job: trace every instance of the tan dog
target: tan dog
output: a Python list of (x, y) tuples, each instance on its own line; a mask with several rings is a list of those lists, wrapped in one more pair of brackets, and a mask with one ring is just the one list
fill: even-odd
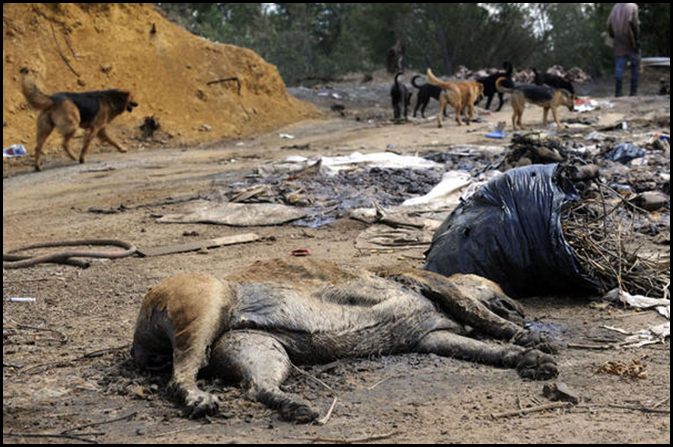
[[(439, 101), (438, 127), (442, 127), (441, 118), (442, 113), (447, 104), (451, 104), (455, 110), (457, 124), (462, 126), (461, 119), (461, 114), (465, 111), (465, 116), (468, 126), (473, 118), (474, 104), (479, 97), (483, 94), (483, 84), (477, 82), (465, 81), (456, 82), (452, 81), (443, 81), (435, 77), (430, 68), (427, 71), (428, 83), (443, 88)], [(466, 110), (466, 109), (469, 109), (469, 117)]]
[(496, 89), (500, 92), (511, 93), (511, 102), (513, 110), (512, 123), (514, 130), (523, 128), (521, 120), (527, 102), (537, 105), (543, 108), (543, 123), (545, 127), (548, 122), (548, 112), (551, 109), (554, 120), (558, 128), (562, 127), (557, 115), (557, 108), (562, 105), (566, 106), (570, 111), (574, 111), (575, 94), (563, 89), (555, 90), (549, 86), (528, 84), (521, 84), (508, 87), (504, 83), (511, 82), (509, 78), (501, 77), (496, 82)]
[(37, 120), (37, 142), (35, 150), (35, 169), (41, 171), (41, 154), (45, 143), (55, 126), (64, 137), (63, 147), (66, 152), (74, 161), (78, 159), (69, 147), (69, 143), (79, 127), (86, 129), (83, 146), (79, 158), (80, 163), (85, 163), (87, 151), (92, 140), (96, 136), (103, 141), (109, 143), (122, 153), (127, 151), (106, 133), (105, 126), (117, 116), (126, 111), (130, 112), (139, 105), (128, 91), (118, 90), (95, 91), (79, 93), (61, 92), (49, 96), (41, 92), (35, 84), (27, 68), (21, 69), (22, 79), (22, 92), (31, 106), (41, 111)]

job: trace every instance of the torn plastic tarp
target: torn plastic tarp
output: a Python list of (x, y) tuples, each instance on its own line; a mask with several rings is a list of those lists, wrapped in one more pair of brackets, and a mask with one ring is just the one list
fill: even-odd
[(223, 203), (198, 200), (182, 205), (174, 214), (166, 215), (158, 219), (158, 223), (202, 223), (235, 226), (256, 226), (279, 225), (300, 219), (308, 214), (307, 210), (301, 208), (278, 204), (263, 203), (259, 204)]
[(430, 205), (440, 202), (442, 205), (453, 198), (455, 204), (458, 205), (459, 194), (457, 194), (472, 183), (472, 176), (468, 173), (464, 171), (453, 170), (446, 172), (443, 176), (442, 181), (429, 192), (425, 195), (408, 199), (403, 202), (402, 206)]
[(437, 169), (442, 168), (442, 165), (421, 157), (413, 156), (398, 155), (390, 152), (372, 153), (363, 154), (358, 152), (354, 152), (347, 156), (307, 158), (300, 156), (289, 156), (284, 161), (268, 165), (263, 165), (257, 168), (260, 174), (266, 176), (273, 174), (295, 172), (300, 171), (321, 161), (320, 172), (326, 175), (334, 175), (340, 171), (358, 168), (386, 168), (397, 169), (408, 168), (416, 170)]
[(456, 273), (473, 273), (497, 282), (508, 295), (517, 296), (596, 293), (600, 287), (584, 270), (563, 235), (561, 224), (561, 214), (567, 204), (579, 199), (575, 188), (563, 175), (563, 170), (559, 164), (546, 164), (512, 169), (490, 181), (461, 205), (446, 219), (435, 233), (432, 244), (426, 255), (425, 269), (449, 276)]

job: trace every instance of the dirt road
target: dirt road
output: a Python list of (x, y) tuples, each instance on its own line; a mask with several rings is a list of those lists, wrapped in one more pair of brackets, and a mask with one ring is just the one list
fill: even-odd
[[(484, 122), (458, 128), (451, 119), (439, 130), (434, 120), (415, 120), (403, 125), (390, 124), (385, 87), (373, 104), (355, 95), (353, 84), (336, 101), (346, 105), (346, 117), (327, 114), (325, 119), (303, 122), (262, 136), (204, 147), (132, 149), (126, 155), (94, 149), (86, 166), (74, 164), (61, 153), (48, 155), (43, 172), (34, 173), (29, 165), (6, 167), (3, 178), (3, 251), (38, 242), (89, 238), (114, 237), (145, 246), (166, 245), (255, 231), (266, 239), (255, 243), (166, 256), (94, 262), (88, 269), (49, 265), (3, 272), (3, 442), (76, 442), (79, 438), (109, 443), (185, 443), (189, 442), (304, 443), (337, 440), (407, 443), (499, 442), (670, 443), (670, 342), (631, 350), (564, 348), (558, 356), (560, 379), (584, 399), (574, 407), (497, 418), (492, 415), (550, 403), (542, 394), (542, 383), (523, 381), (514, 372), (430, 355), (405, 355), (366, 359), (347, 359), (325, 366), (300, 366), (285, 387), (316, 403), (324, 415), (336, 397), (334, 414), (325, 426), (287, 424), (262, 405), (249, 402), (234, 385), (208, 381), (204, 386), (222, 393), (224, 404), (220, 415), (201, 421), (186, 420), (164, 391), (168, 377), (143, 375), (136, 370), (128, 352), (140, 302), (148, 289), (170, 275), (190, 271), (218, 275), (257, 260), (286, 255), (295, 248), (309, 248), (314, 256), (365, 267), (385, 265), (421, 266), (423, 248), (389, 252), (356, 249), (353, 241), (368, 225), (345, 217), (320, 228), (291, 226), (242, 228), (197, 224), (157, 224), (156, 217), (174, 211), (182, 202), (227, 191), (231, 184), (247, 179), (257, 166), (295, 155), (308, 156), (393, 151), (406, 154), (453, 150), (466, 145), (506, 146), (508, 140), (489, 140), (484, 135), (499, 121), (510, 123), (510, 106), (495, 114), (480, 113)], [(529, 320), (566, 344), (601, 346), (621, 339), (621, 335), (603, 328), (612, 325), (632, 332), (665, 319), (654, 312), (592, 305), (587, 301), (558, 297), (523, 300)], [(589, 113), (600, 120), (582, 129), (559, 130), (560, 134), (584, 133), (624, 121), (633, 123), (630, 132), (656, 132), (655, 117), (670, 113), (670, 97), (647, 96), (639, 99), (611, 99), (615, 107)], [(607, 361), (645, 364), (646, 376), (639, 379), (596, 372)], [(540, 128), (541, 110), (527, 109), (523, 123)], [(36, 302), (7, 302), (8, 297), (33, 297)], [(330, 101), (314, 95), (317, 106), (328, 107)], [(632, 133), (619, 133), (616, 138), (632, 138)], [(44, 435), (30, 440), (19, 434)], [(561, 111), (562, 122), (572, 114)]]

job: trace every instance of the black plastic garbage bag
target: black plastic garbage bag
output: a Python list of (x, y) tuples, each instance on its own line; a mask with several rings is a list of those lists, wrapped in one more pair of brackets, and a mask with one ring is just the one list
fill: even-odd
[(563, 235), (561, 224), (561, 215), (566, 206), (579, 198), (573, 184), (565, 177), (564, 168), (558, 164), (528, 166), (510, 170), (489, 182), (455, 210), (442, 224), (435, 234), (430, 248), (427, 253), (425, 269), (449, 276), (456, 273), (473, 273), (496, 281), (508, 295), (517, 297), (537, 295), (564, 294), (584, 294), (598, 291), (599, 286), (584, 270)]

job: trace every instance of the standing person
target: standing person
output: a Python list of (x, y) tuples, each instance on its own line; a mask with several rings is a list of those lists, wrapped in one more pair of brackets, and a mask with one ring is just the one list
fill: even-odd
[(631, 82), (630, 95), (633, 96), (637, 95), (640, 70), (640, 30), (638, 16), (638, 6), (634, 3), (617, 3), (612, 9), (607, 22), (608, 33), (614, 40), (615, 70), (615, 96), (622, 96), (622, 83), (627, 61), (631, 64)]

